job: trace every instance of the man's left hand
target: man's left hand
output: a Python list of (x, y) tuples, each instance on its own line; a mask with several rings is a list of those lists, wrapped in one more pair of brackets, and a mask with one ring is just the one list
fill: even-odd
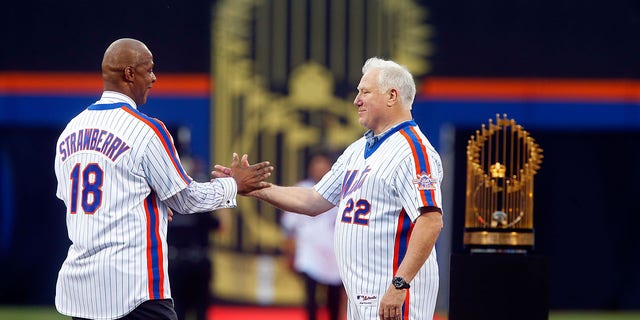
[(380, 302), (379, 314), (380, 320), (400, 320), (402, 316), (402, 308), (408, 289), (397, 289), (392, 285), (390, 285)]

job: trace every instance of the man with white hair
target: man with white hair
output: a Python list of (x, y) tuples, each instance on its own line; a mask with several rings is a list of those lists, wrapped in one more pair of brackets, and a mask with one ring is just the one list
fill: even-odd
[[(315, 216), (335, 206), (339, 208), (336, 223), (334, 245), (341, 276), (348, 296), (348, 320), (398, 319), (424, 320), (433, 319), (439, 280), (435, 249), (435, 243), (442, 227), (441, 184), (443, 173), (440, 157), (412, 118), (411, 109), (416, 90), (412, 75), (406, 68), (394, 62), (372, 57), (363, 66), (363, 73), (354, 103), (359, 115), (359, 123), (368, 129), (364, 136), (349, 146), (319, 182), (312, 187), (287, 187), (275, 185), (248, 193), (283, 210)], [(229, 173), (228, 168), (217, 166), (215, 176), (222, 177)]]

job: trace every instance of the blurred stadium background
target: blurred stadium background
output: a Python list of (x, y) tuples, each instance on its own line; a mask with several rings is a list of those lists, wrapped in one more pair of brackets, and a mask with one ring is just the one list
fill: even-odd
[[(249, 153), (254, 160), (269, 159), (277, 165), (276, 183), (291, 184), (301, 177), (305, 156), (317, 145), (338, 150), (363, 132), (353, 121), (350, 107), (363, 60), (374, 55), (395, 59), (411, 68), (420, 88), (414, 107), (415, 118), (443, 157), (446, 173), (445, 228), (437, 245), (442, 279), (438, 308), (441, 320), (446, 318), (448, 303), (448, 261), (451, 253), (462, 252), (466, 145), (469, 135), (497, 114), (507, 114), (533, 135), (544, 150), (545, 158), (535, 184), (536, 254), (548, 257), (551, 319), (638, 319), (640, 307), (640, 206), (639, 201), (640, 149), (640, 2), (632, 0), (447, 1), (443, 0), (260, 0), (122, 1), (100, 2), (35, 0), (3, 3), (0, 19), (0, 205), (0, 319), (63, 319), (52, 310), (56, 275), (68, 247), (62, 203), (55, 198), (54, 143), (65, 122), (97, 98), (101, 91), (100, 60), (107, 45), (120, 36), (143, 40), (154, 54), (158, 81), (142, 111), (167, 123), (179, 143), (182, 157), (206, 174), (211, 163), (227, 163), (231, 150)], [(279, 246), (281, 242), (276, 209), (243, 198), (238, 210), (216, 213), (222, 227), (208, 233), (214, 276), (210, 284), (213, 319), (236, 319), (219, 311), (270, 307), (300, 320), (301, 281), (283, 267)]]

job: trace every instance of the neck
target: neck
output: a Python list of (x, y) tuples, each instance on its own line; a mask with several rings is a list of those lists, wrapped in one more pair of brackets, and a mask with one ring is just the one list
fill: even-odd
[(113, 83), (105, 82), (103, 87), (104, 91), (111, 91), (120, 93), (129, 97), (133, 100), (134, 100), (133, 95), (130, 89), (126, 84), (127, 83)]
[(410, 113), (408, 114), (403, 114), (405, 113), (401, 114), (396, 117), (391, 118), (383, 124), (377, 127), (379, 128), (372, 129), (374, 135), (377, 135), (386, 131), (398, 124), (407, 121), (412, 120), (412, 117)]

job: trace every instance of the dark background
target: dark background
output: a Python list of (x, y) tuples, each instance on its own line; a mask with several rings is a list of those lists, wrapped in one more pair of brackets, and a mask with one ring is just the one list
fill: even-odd
[[(545, 158), (535, 184), (536, 253), (549, 257), (551, 296), (550, 307), (556, 309), (640, 309), (640, 208), (638, 204), (640, 172), (640, 130), (609, 126), (593, 130), (527, 127), (545, 151)], [(431, 77), (489, 78), (638, 79), (640, 75), (640, 1), (518, 0), (422, 0), (429, 13), (427, 21), (434, 29)], [(210, 69), (210, 45), (211, 7), (216, 1), (194, 0), (188, 1), (150, 0), (116, 1), (38, 1), (4, 1), (0, 7), (0, 71), (66, 71), (98, 72), (102, 55), (107, 44), (120, 37), (133, 37), (144, 41), (155, 54), (156, 73), (208, 73)], [(67, 247), (64, 220), (53, 214), (35, 214), (42, 211), (63, 212), (63, 204), (55, 198), (55, 178), (42, 172), (52, 173), (51, 150), (60, 128), (53, 126), (19, 126), (3, 125), (0, 129), (2, 162), (10, 165), (14, 183), (9, 194), (6, 185), (0, 184), (3, 197), (2, 209), (14, 208), (14, 221), (0, 220), (0, 239), (12, 238), (16, 246), (0, 248), (0, 303), (52, 304), (55, 284), (51, 280), (57, 272)], [(453, 252), (461, 251), (461, 217), (464, 209), (464, 174), (456, 174), (455, 188)], [(456, 153), (464, 154), (466, 138), (478, 125), (457, 128)], [(464, 157), (456, 157), (456, 173), (464, 172)], [(633, 108), (640, 108), (637, 101), (628, 101)], [(0, 108), (9, 108), (9, 104), (0, 104)], [(10, 221), (16, 229), (7, 229)]]
[[(640, 2), (633, 0), (596, 1), (592, 0), (419, 0), (428, 10), (427, 23), (433, 26), (434, 55), (430, 58), (433, 68), (431, 76), (493, 77), (636, 78), (640, 75), (640, 31)], [(133, 37), (144, 41), (156, 55), (158, 70), (164, 72), (209, 72), (211, 9), (216, 1), (200, 0), (71, 1), (36, 0), (32, 1), (5, 1), (0, 8), (0, 33), (3, 44), (0, 53), (0, 70), (35, 70), (90, 71), (98, 69), (105, 45), (120, 37)]]

